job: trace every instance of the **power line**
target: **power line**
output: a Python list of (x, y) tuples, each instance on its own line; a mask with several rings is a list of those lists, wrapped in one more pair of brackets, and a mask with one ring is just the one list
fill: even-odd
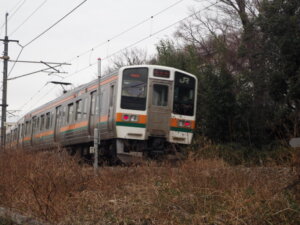
[[(179, 23), (190, 18), (196, 14), (197, 14), (212, 7), (218, 3), (217, 1), (216, 3), (212, 3), (212, 4), (202, 9), (197, 11), (186, 17), (172, 24), (165, 27), (154, 33), (149, 36), (147, 36), (120, 50), (119, 50), (112, 54), (102, 59), (103, 60), (105, 60), (121, 52), (138, 44), (145, 40), (146, 40), (161, 32), (162, 32)], [(97, 63), (97, 61), (85, 67), (61, 79), (61, 81), (64, 80), (89, 68)], [(47, 93), (40, 98), (32, 105), (31, 104), (31, 108), (36, 106), (42, 99), (55, 89), (50, 89)], [(46, 87), (45, 86), (41, 88), (36, 95), (41, 92), (42, 89)], [(28, 103), (27, 101), (26, 106)]]
[(44, 31), (38, 35), (26, 44), (23, 46), (26, 47), (35, 41), (51, 29), (63, 20), (77, 9), (87, 1), (88, 0), (85, 0), (82, 2), (74, 8), (64, 16), (48, 28)]
[(13, 6), (9, 11), (10, 12), (14, 10), (15, 10), (16, 7), (23, 1), (25, 0), (21, 0)]
[(13, 17), (21, 8), (25, 3), (27, 0), (23, 0), (23, 1), (13, 13), (12, 11), (12, 14), (8, 20), (10, 20), (12, 17), (13, 19)]
[[(159, 30), (150, 35), (143, 38), (133, 43), (122, 49), (117, 51), (110, 55), (102, 59), (104, 60), (108, 59), (119, 53), (140, 43), (162, 32), (179, 23), (190, 18), (196, 14), (208, 9), (212, 7), (218, 3), (219, 2), (215, 2), (204, 8), (199, 10), (184, 18), (178, 21)], [(98, 62), (95, 62), (91, 64), (61, 79), (61, 81), (66, 79), (83, 71), (95, 65)], [(55, 89), (50, 89), (47, 93), (40, 98), (36, 103), (31, 106), (31, 108), (37, 106), (35, 105), (39, 102), (46, 96)], [(26, 105), (42, 91), (42, 89), (44, 89), (46, 85), (44, 85), (22, 108)], [(167, 8), (162, 10), (156, 14), (154, 15), (157, 15), (167, 10)], [(95, 50), (93, 49), (90, 50), (85, 52), (82, 54), (86, 54), (89, 52)], [(114, 38), (118, 37), (118, 36), (123, 34), (123, 32), (122, 32), (117, 35), (112, 38)], [(178, 0), (177, 4), (182, 1), (183, 0), (179, 1)], [(135, 25), (135, 26), (141, 23), (143, 22), (141, 22)], [(131, 29), (129, 28), (128, 30), (127, 32)], [(131, 28), (134, 29), (134, 26)], [(167, 7), (170, 8), (171, 6)]]
[(74, 57), (69, 60), (67, 60), (71, 62), (78, 58), (83, 56), (87, 54), (95, 49), (105, 45), (106, 44), (132, 30), (147, 22), (151, 20), (155, 17), (161, 14), (177, 5), (183, 1), (185, 0), (180, 0), (176, 2), (158, 12), (151, 16), (126, 29), (118, 34), (110, 38), (106, 41), (100, 43), (96, 45), (90, 49), (85, 51)]
[[(180, 0), (167, 7), (156, 13), (152, 16), (142, 21), (127, 29), (114, 36), (108, 40), (109, 41), (113, 40), (132, 30), (148, 21), (161, 14), (185, 0)], [(107, 43), (107, 41), (106, 41), (104, 42), (99, 44), (95, 46), (91, 49), (80, 54), (80, 55), (73, 58), (68, 61), (72, 61), (75, 59), (88, 53), (93, 51), (94, 49), (99, 47)], [(24, 104), (21, 108), (25, 107), (35, 96), (39, 94), (46, 85), (44, 85), (38, 92), (31, 97), (29, 101)], [(46, 95), (52, 91), (51, 89)], [(87, 68), (85, 68), (81, 70), (85, 70)], [(41, 100), (40, 98), (38, 102)], [(26, 47), (26, 46), (27, 45), (23, 46)], [(18, 60), (19, 59), (15, 60), (18, 61)], [(79, 72), (78, 70), (77, 73)], [(64, 79), (63, 77), (62, 80)]]
[(28, 103), (32, 101), (35, 97), (35, 96), (39, 94), (49, 82), (51, 79), (49, 79), (49, 81), (45, 83), (45, 85), (41, 87), (43, 88), (41, 88), (33, 95), (32, 96), (29, 100), (20, 107), (20, 110), (24, 110), (23, 109), (27, 104), (28, 106)]
[[(8, 18), (8, 22), (17, 12), (18, 10), (19, 12), (19, 9), (23, 6), (26, 1), (27, 0), (20, 0), (16, 5), (15, 4), (11, 10), (9, 10), (9, 14), (12, 10), (14, 12), (10, 13), (13, 14)], [(2, 30), (5, 25), (5, 21), (1, 26), (0, 31), (0, 35), (2, 32)], [(13, 9), (17, 8), (16, 9), (16, 10)]]
[(21, 55), (24, 49), (24, 46), (21, 46), (21, 48), (20, 52), (19, 52), (17, 57), (15, 61), (8, 74), (8, 76), (9, 78), (13, 70)]
[(26, 47), (35, 41), (51, 29), (72, 13), (87, 1), (88, 0), (85, 0), (82, 2), (74, 8), (60, 19), (48, 28), (34, 38), (26, 44), (23, 46), (19, 45), (21, 46), (21, 50), (18, 55), (16, 60), (13, 65), (10, 71), (9, 72), (8, 77), (9, 77), (13, 70), (17, 62), (25, 47)]
[(37, 11), (49, 0), (46, 0), (40, 4), (26, 19), (12, 32), (11, 31), (10, 36), (12, 35), (24, 25)]
[[(133, 47), (138, 44), (160, 33), (170, 28), (179, 23), (183, 22), (183, 21), (188, 19), (201, 12), (210, 8), (218, 3), (219, 2), (215, 2), (204, 8), (195, 12), (184, 18), (176, 22), (161, 29), (148, 36), (145, 37), (131, 44), (126, 47), (119, 50), (106, 57), (102, 58), (102, 60), (104, 60), (108, 59), (121, 52)], [(97, 63), (97, 61), (93, 63), (63, 78), (64, 79), (68, 78), (72, 76), (89, 68)]]

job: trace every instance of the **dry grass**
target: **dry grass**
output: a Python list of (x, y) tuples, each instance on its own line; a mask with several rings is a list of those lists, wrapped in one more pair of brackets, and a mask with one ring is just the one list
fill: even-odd
[(167, 224), (224, 224), (228, 225), (245, 224), (257, 225), (270, 224), (299, 224), (300, 218), (300, 200), (295, 188), (291, 189), (284, 189), (288, 184), (292, 183), (296, 176), (292, 169), (277, 167), (257, 167), (249, 168), (228, 166), (221, 160), (197, 160), (190, 158), (184, 162), (180, 166), (160, 165), (153, 163), (130, 167), (108, 167), (100, 168), (98, 176), (94, 176), (92, 168), (78, 165), (77, 160), (61, 152), (26, 153), (21, 151), (0, 152), (0, 206), (4, 206), (26, 214), (32, 215), (49, 222), (62, 224), (129, 224), (141, 224), (145, 225), (156, 224), (160, 225)]

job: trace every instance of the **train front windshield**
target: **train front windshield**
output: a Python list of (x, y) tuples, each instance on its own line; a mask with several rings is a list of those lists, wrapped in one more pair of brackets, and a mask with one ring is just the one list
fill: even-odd
[(193, 116), (194, 114), (194, 110), (195, 90), (195, 85), (196, 83), (195, 78), (179, 72), (175, 72), (175, 80), (174, 91), (173, 112), (175, 114), (177, 114), (189, 116)]
[(148, 68), (128, 68), (130, 69), (125, 69), (123, 72), (122, 88), (121, 107), (122, 109), (141, 110), (146, 110), (147, 85), (148, 77)]

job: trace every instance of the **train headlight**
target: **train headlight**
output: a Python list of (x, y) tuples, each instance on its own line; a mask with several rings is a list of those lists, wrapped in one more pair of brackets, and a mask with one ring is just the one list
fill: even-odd
[(133, 122), (137, 122), (138, 120), (138, 116), (136, 115), (131, 115), (130, 117), (130, 121)]
[(123, 114), (122, 119), (124, 121), (129, 121), (130, 120), (130, 116), (127, 114)]
[(184, 126), (187, 127), (191, 127), (191, 122), (189, 121), (185, 121)]

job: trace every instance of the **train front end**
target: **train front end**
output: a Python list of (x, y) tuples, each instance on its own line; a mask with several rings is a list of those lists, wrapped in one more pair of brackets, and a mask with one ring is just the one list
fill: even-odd
[(119, 73), (118, 96), (116, 104), (116, 126), (117, 148), (118, 154), (146, 154), (150, 155), (155, 154), (165, 154), (174, 151), (174, 144), (184, 144), (186, 145), (191, 143), (195, 126), (197, 80), (195, 76), (186, 72), (169, 67), (149, 65), (145, 66), (131, 66), (122, 68)]

